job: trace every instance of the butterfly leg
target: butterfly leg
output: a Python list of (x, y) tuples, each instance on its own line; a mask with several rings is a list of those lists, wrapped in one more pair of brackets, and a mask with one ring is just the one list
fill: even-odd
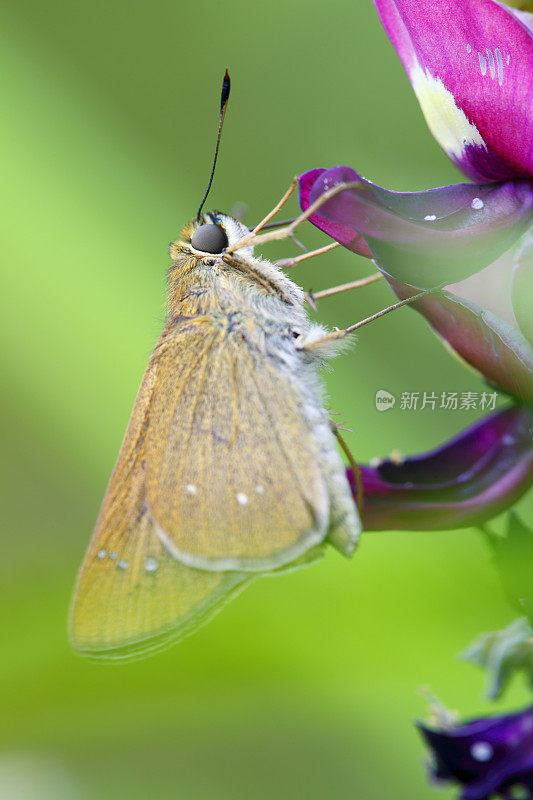
[(440, 291), (442, 284), (423, 291), (411, 297), (398, 302), (344, 329), (335, 329), (330, 333), (319, 338), (302, 344), (301, 349), (310, 352), (313, 348), (320, 347), (344, 338), (361, 327), (397, 309), (421, 299), (430, 294)]
[(357, 492), (356, 502), (359, 513), (361, 512), (363, 497), (363, 489), (362, 485), (361, 472), (354, 457), (340, 433), (339, 428), (335, 423), (331, 421), (331, 428), (342, 450), (347, 458), (353, 473), (355, 483)]
[(298, 176), (295, 176), (287, 190), (276, 205), (255, 227), (250, 234), (252, 236), (256, 235), (259, 231), (263, 229), (266, 225), (279, 211), (283, 207), (295, 190), (298, 184)]
[[(315, 301), (320, 299), (354, 289), (362, 288), (375, 282), (383, 278), (383, 273), (378, 272), (361, 279), (329, 288), (318, 292), (310, 292), (306, 295), (309, 303), (314, 306)], [(320, 251), (314, 251), (317, 253)]]
[(282, 206), (293, 192), (298, 184), (298, 178), (296, 177), (283, 197), (277, 205), (259, 224), (253, 231), (226, 249), (228, 254), (247, 246), (256, 246), (271, 241), (278, 241), (286, 239), (292, 236), (295, 229), (319, 209), (322, 205), (333, 197), (345, 190), (357, 187), (362, 184), (358, 181), (339, 184), (327, 191), (287, 226), (261, 234), (257, 233), (272, 217)]
[(276, 262), (276, 266), (285, 269), (290, 268), (303, 261), (330, 251), (340, 246), (338, 242), (333, 242), (321, 248), (307, 252), (294, 258), (282, 259)]

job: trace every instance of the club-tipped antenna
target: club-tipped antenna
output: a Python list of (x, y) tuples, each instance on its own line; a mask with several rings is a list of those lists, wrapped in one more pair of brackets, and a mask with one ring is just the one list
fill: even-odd
[(199, 223), (201, 212), (209, 194), (213, 180), (217, 160), (221, 137), (222, 129), (228, 101), (230, 92), (230, 78), (227, 68), (222, 83), (220, 112), (218, 134), (214, 158), (211, 172), (207, 188), (198, 210), (196, 221)]

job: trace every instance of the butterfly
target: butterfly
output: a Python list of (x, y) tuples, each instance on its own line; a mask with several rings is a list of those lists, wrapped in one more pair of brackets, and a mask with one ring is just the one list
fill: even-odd
[(70, 638), (75, 651), (97, 658), (119, 659), (134, 657), (160, 649), (190, 633), (259, 574), (283, 571), (319, 558), (327, 541), (347, 555), (353, 553), (361, 526), (330, 418), (323, 405), (319, 371), (326, 358), (337, 353), (342, 343), (308, 318), (303, 290), (270, 261), (255, 256), (248, 229), (239, 220), (217, 211), (201, 214), (186, 226), (170, 249), (167, 319), (144, 374), (125, 436), (77, 582), (70, 616)]
[(349, 556), (353, 550), (361, 527), (328, 414), (323, 407), (318, 372), (326, 356), (336, 354), (337, 342), (313, 348), (324, 336), (324, 328), (308, 320), (304, 292), (271, 262), (254, 256), (250, 246), (226, 256), (227, 248), (244, 239), (249, 230), (233, 217), (213, 212), (186, 226), (172, 247), (167, 321), (146, 368), (129, 425), (78, 580), (71, 614), (71, 637), (74, 649), (97, 657), (122, 658), (157, 649), (193, 630), (257, 574), (282, 570), (319, 556), (327, 540)]

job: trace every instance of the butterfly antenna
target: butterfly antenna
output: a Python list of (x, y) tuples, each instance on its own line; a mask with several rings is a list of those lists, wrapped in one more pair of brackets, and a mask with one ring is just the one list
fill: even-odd
[(213, 180), (218, 154), (220, 143), (223, 124), (225, 115), (230, 92), (230, 79), (228, 71), (226, 69), (222, 84), (221, 97), (220, 114), (217, 140), (214, 158), (211, 172), (207, 188), (199, 207), (196, 220), (199, 223), (201, 212), (209, 194)]

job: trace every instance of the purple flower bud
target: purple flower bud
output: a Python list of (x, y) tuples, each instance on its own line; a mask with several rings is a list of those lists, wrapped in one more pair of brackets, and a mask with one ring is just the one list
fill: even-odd
[[(376, 466), (361, 466), (362, 497), (361, 514), (364, 530), (436, 530), (457, 528), (480, 524), (513, 504), (533, 483), (533, 450), (532, 441), (533, 411), (525, 407), (511, 407), (488, 417), (468, 428), (458, 436), (440, 447), (425, 454), (406, 458), (402, 461), (385, 459)], [(357, 486), (352, 470), (348, 468), (347, 475), (357, 498)]]
[(495, 795), (506, 800), (526, 800), (533, 797), (533, 706), (517, 713), (476, 719), (461, 725), (453, 725), (442, 728), (431, 728), (419, 722), (418, 727), (424, 739), (433, 752), (435, 759), (432, 774), (436, 780), (458, 782), (463, 789), (460, 800), (486, 800)]

